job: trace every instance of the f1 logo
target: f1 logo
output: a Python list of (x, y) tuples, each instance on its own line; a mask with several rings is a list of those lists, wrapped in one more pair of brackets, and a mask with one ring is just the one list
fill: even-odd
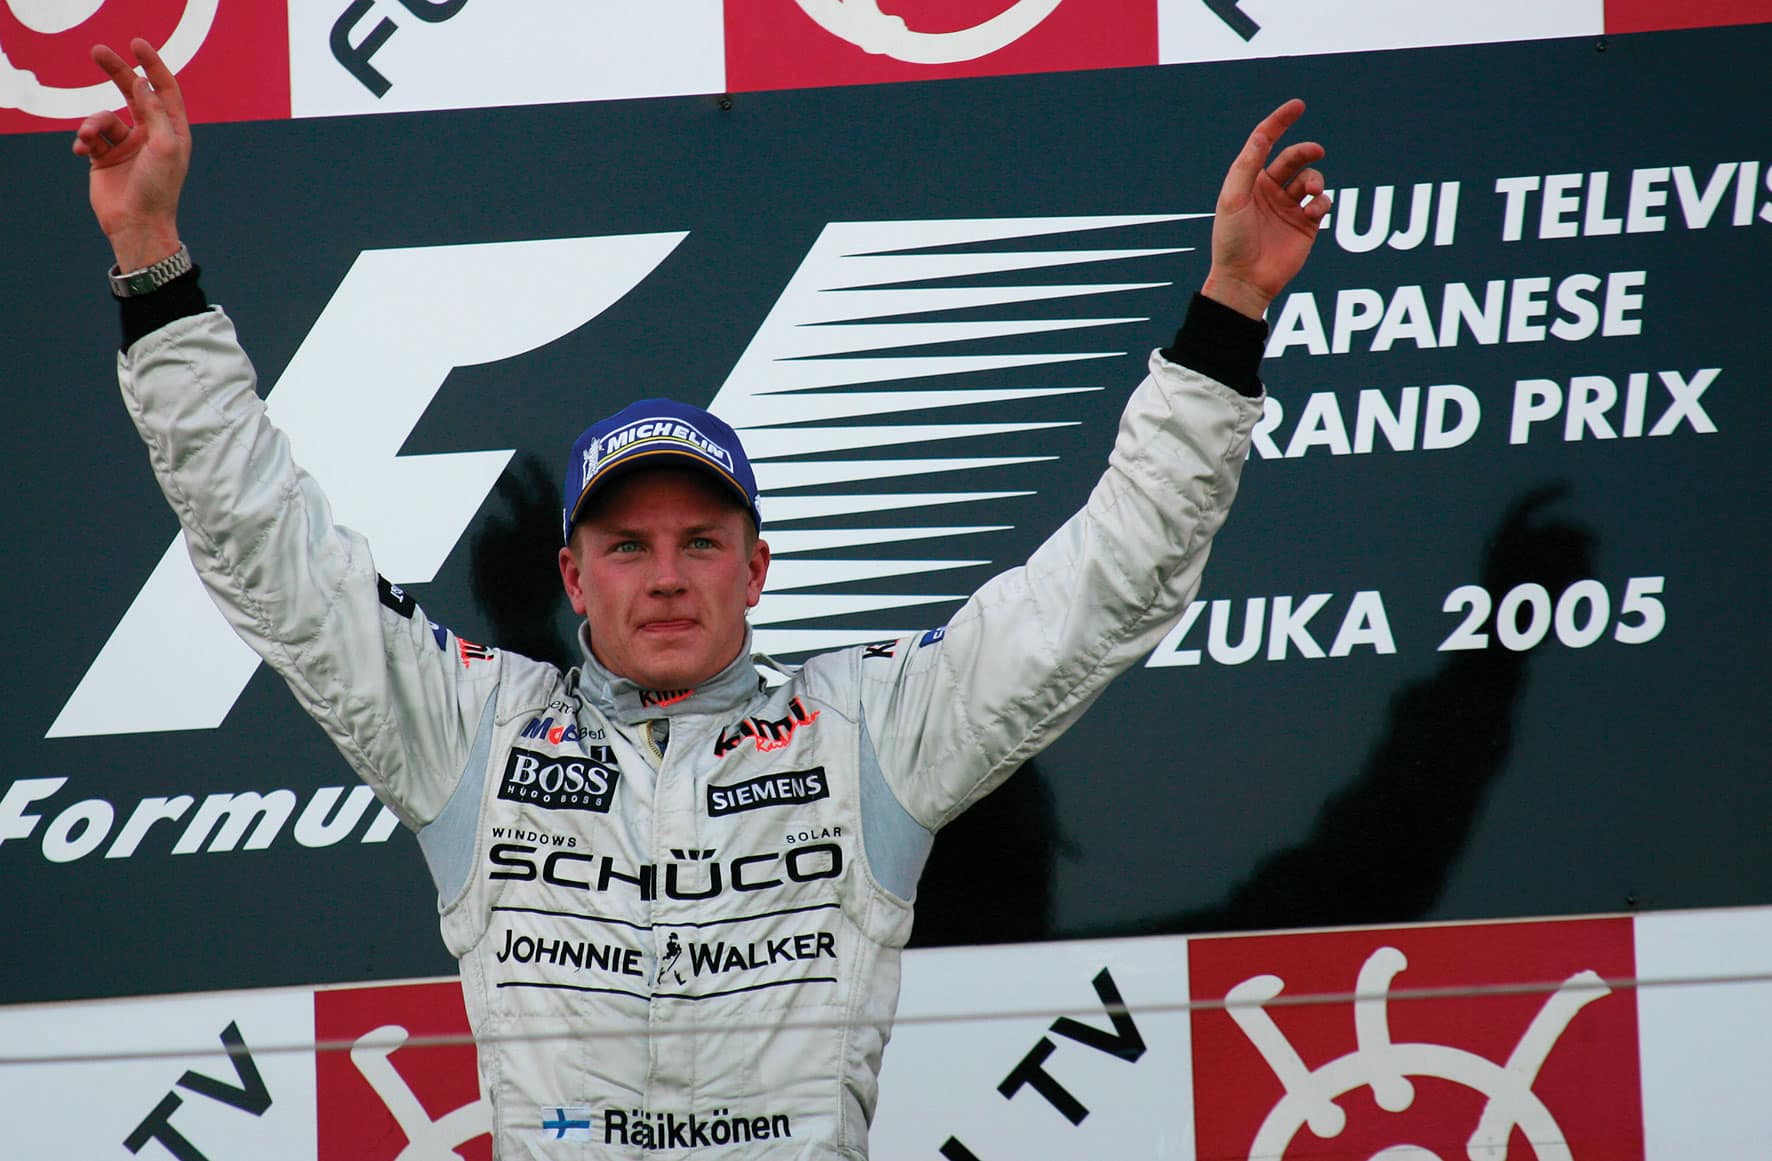
[[(271, 418), (289, 438), (299, 463), (324, 485), (338, 521), (363, 533), (375, 544), (379, 571), (402, 583), (431, 580), (513, 455), (512, 449), (400, 458), (396, 454), (453, 368), (508, 358), (547, 345), (597, 316), (650, 274), (687, 235), (681, 232), (363, 251), (266, 400)], [(260, 662), (216, 612), (190, 563), (181, 533), (173, 542), (46, 735), (50, 737), (213, 728), (221, 723)], [(464, 281), (509, 288), (498, 297), (452, 300), (425, 293), (425, 288)]]
[[(859, 296), (828, 293), (886, 282), (940, 282), (980, 275), (1176, 253), (1175, 249), (1066, 249), (1060, 257), (1029, 242), (1052, 235), (1211, 217), (1187, 214), (829, 223), (713, 399), (710, 410), (739, 422), (773, 521), (1011, 498), (1014, 491), (828, 493), (814, 498), (773, 496), (779, 490), (1020, 464), (1048, 457), (874, 458), (865, 462), (802, 458), (824, 452), (966, 436), (1006, 436), (1055, 423), (855, 427), (843, 421), (887, 413), (1088, 392), (1094, 388), (1027, 386), (878, 391), (867, 385), (1116, 358), (1122, 352), (1078, 349), (1060, 335), (1142, 321), (1139, 317), (1021, 317), (1017, 307), (1094, 288), (1105, 295), (1167, 284), (1053, 284), (876, 289)], [(374, 543), (378, 570), (393, 583), (420, 583), (433, 578), (514, 454), (508, 449), (398, 458), (399, 450), (452, 368), (512, 357), (554, 341), (602, 312), (650, 274), (687, 234), (665, 233), (363, 252), (267, 399), (270, 418), (289, 437), (296, 459), (323, 485), (337, 519)], [(193, 572), (181, 538), (175, 539), (46, 735), (62, 737), (219, 727), (259, 663), (216, 611)], [(773, 628), (847, 612), (875, 612), (954, 599), (949, 595), (824, 593), (858, 579), (972, 566), (978, 559), (782, 560), (817, 548), (778, 551), (770, 592), (751, 615), (761, 649), (781, 654), (903, 637), (910, 628), (879, 622), (843, 628)], [(1017, 334), (1054, 336), (1042, 352), (944, 354), (883, 361), (875, 357), (880, 333), (862, 322), (881, 313), (917, 315), (952, 306), (958, 293), (969, 308), (1005, 307), (1006, 317), (893, 326), (892, 345), (906, 349)], [(988, 532), (995, 527), (938, 526), (839, 533), (851, 546)], [(452, 302), (413, 291), (463, 280), (511, 288), (497, 304)], [(907, 253), (964, 243), (983, 247), (961, 257)]]

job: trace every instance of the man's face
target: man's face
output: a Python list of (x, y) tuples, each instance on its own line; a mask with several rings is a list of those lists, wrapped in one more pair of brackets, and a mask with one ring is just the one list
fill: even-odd
[(651, 689), (692, 689), (731, 663), (741, 649), (746, 629), (745, 611), (760, 600), (769, 560), (768, 544), (755, 538), (749, 516), (700, 472), (661, 467), (642, 471), (611, 484), (607, 495), (575, 526), (569, 545), (558, 554), (563, 583), (574, 610), (586, 617), (593, 654), (609, 670)]

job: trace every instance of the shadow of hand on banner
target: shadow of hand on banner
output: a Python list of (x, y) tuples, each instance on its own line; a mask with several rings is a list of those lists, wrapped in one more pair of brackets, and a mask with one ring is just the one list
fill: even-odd
[[(1489, 789), (1507, 765), (1532, 651), (1514, 651), (1494, 642), (1486, 649), (1451, 652), (1437, 672), (1400, 690), (1392, 700), (1382, 737), (1367, 758), (1357, 779), (1326, 800), (1307, 838), (1266, 858), (1219, 903), (1171, 915), (1117, 934), (1218, 932), (1413, 922), (1428, 918), (1466, 846)], [(1569, 493), (1567, 483), (1535, 487), (1510, 505), (1485, 547), (1481, 581), (1496, 600), (1520, 584), (1537, 582), (1555, 599), (1570, 585), (1593, 574), (1595, 536), (1588, 527), (1545, 511)]]
[[(1307, 838), (1266, 858), (1220, 902), (1104, 927), (1056, 930), (1052, 913), (1055, 863), (1072, 850), (1062, 835), (1054, 796), (1043, 772), (1030, 761), (996, 792), (940, 833), (921, 884), (912, 946), (998, 943), (1044, 939), (1254, 930), (1417, 921), (1429, 916), (1471, 834), (1489, 788), (1506, 766), (1531, 654), (1496, 646), (1448, 654), (1437, 672), (1400, 690), (1393, 699), (1382, 736), (1363, 764), (1359, 777), (1325, 802)], [(1536, 487), (1510, 505), (1485, 547), (1481, 581), (1496, 598), (1523, 583), (1537, 582), (1555, 598), (1572, 583), (1592, 575), (1596, 539), (1589, 528), (1546, 512), (1570, 492), (1566, 483)]]

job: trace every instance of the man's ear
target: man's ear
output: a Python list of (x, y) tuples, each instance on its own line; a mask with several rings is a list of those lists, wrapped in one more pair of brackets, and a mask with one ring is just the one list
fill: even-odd
[(758, 539), (753, 546), (748, 564), (749, 574), (746, 599), (747, 608), (754, 608), (759, 602), (764, 586), (771, 557), (769, 546), (766, 541)]
[(587, 610), (583, 589), (583, 574), (572, 546), (568, 545), (559, 549), (558, 562), (564, 590), (575, 613), (583, 617)]

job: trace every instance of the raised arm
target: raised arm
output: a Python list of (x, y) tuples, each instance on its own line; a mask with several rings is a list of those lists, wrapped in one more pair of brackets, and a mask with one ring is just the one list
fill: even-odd
[(1268, 115), (1253, 131), (1227, 173), (1218, 198), (1212, 237), (1212, 265), (1201, 293), (1251, 318), (1261, 318), (1267, 307), (1301, 269), (1311, 249), (1321, 220), (1331, 210), (1331, 197), (1325, 193), (1324, 175), (1313, 166), (1325, 156), (1325, 147), (1314, 141), (1291, 144), (1269, 160), (1277, 142), (1305, 112), (1304, 101), (1292, 98)]
[(89, 116), (76, 131), (73, 152), (89, 159), (89, 198), (97, 221), (111, 243), (120, 272), (138, 271), (174, 254), (180, 245), (176, 220), (177, 208), (191, 153), (191, 138), (184, 102), (175, 77), (149, 43), (137, 37), (130, 48), (147, 75), (139, 77), (119, 54), (103, 44), (92, 49), (93, 61), (108, 74), (121, 93), (134, 125), (109, 110)]
[[(492, 701), (504, 670), (504, 656), (463, 643), (427, 619), (405, 592), (379, 578), (366, 541), (335, 522), (319, 484), (296, 464), (288, 439), (269, 421), (253, 369), (223, 312), (208, 306), (193, 270), (177, 275), (165, 265), (119, 295), (124, 338), (118, 360), (119, 384), (162, 490), (180, 522), (194, 568), (231, 626), (278, 673), (355, 768), (410, 826), (423, 827), (437, 816), (470, 761), (483, 722), (490, 729)], [(124, 275), (140, 272), (180, 252), (177, 207), (192, 147), (180, 86), (152, 46), (137, 38), (130, 49), (147, 74), (140, 78), (118, 53), (100, 45), (91, 54), (124, 96), (133, 126), (112, 110), (92, 115), (77, 130), (73, 151), (89, 159), (89, 198)]]
[(1061, 734), (1117, 675), (1153, 648), (1196, 594), (1213, 538), (1229, 513), (1260, 406), (1261, 313), (1303, 265), (1328, 204), (1321, 173), (1312, 167), (1325, 153), (1315, 142), (1290, 146), (1269, 160), (1279, 136), (1303, 113), (1303, 102), (1290, 101), (1262, 121), (1246, 142), (1223, 182), (1213, 232), (1211, 273), (1174, 344), (1150, 359), (1150, 374), (1129, 399), (1107, 467), (1083, 506), (1021, 565), (990, 580), (957, 612), (943, 631), (898, 642), (888, 664), (860, 660), (867, 727), (885, 779), (908, 814), (928, 831), (941, 827)]

